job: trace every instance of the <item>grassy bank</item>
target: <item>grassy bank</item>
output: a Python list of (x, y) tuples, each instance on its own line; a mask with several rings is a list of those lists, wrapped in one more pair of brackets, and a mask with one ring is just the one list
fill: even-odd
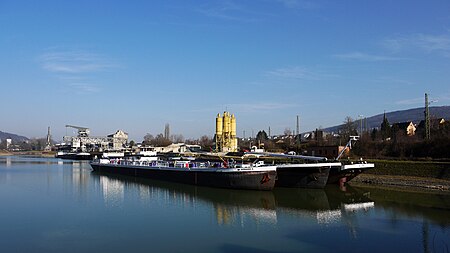
[(421, 191), (427, 190), (436, 191), (450, 191), (450, 162), (422, 161), (406, 161), (384, 160), (372, 160), (368, 162), (371, 162), (375, 164), (375, 168), (368, 170), (356, 177), (351, 182), (352, 185), (356, 185), (360, 184), (365, 185), (373, 185), (404, 188), (415, 188)]
[(367, 171), (366, 174), (378, 175), (395, 176), (403, 176), (418, 177), (440, 179), (446, 180), (450, 180), (450, 162), (444, 162), (422, 161), (404, 161), (382, 160), (370, 160), (375, 164), (375, 168)]

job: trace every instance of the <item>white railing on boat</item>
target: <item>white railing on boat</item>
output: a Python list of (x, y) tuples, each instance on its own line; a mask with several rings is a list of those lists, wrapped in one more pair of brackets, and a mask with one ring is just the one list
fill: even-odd
[(158, 168), (175, 168), (198, 169), (203, 169), (201, 168), (210, 169), (215, 168), (222, 169), (226, 169), (226, 168), (239, 170), (252, 170), (258, 168), (267, 167), (262, 160), (256, 163), (247, 163), (249, 164), (230, 162), (231, 163), (215, 162), (206, 161), (208, 162), (184, 161), (176, 161), (154, 160), (143, 160), (127, 159), (119, 158), (107, 159), (103, 158), (101, 159), (97, 159), (93, 161), (94, 163), (105, 164), (117, 165), (134, 166), (153, 167)]

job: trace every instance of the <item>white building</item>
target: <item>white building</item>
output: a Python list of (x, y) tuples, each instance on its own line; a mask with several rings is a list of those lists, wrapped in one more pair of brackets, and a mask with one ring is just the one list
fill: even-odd
[(12, 139), (8, 138), (7, 140), (6, 138), (6, 149), (9, 149), (12, 144)]
[(110, 141), (110, 148), (114, 150), (119, 150), (125, 147), (128, 141), (128, 133), (127, 133), (122, 130), (117, 130), (116, 133), (112, 134), (107, 136)]

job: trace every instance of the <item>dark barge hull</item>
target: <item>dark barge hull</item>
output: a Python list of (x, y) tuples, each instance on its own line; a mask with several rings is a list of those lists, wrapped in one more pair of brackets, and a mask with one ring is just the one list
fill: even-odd
[(339, 169), (333, 168), (332, 168), (330, 172), (330, 173), (327, 184), (340, 184), (345, 183), (349, 181), (363, 172), (361, 169), (355, 169), (344, 171), (340, 171)]
[(274, 187), (304, 188), (309, 188), (320, 189), (324, 188), (327, 183), (329, 175), (330, 170), (329, 166), (308, 168), (302, 167), (293, 167), (277, 166), (277, 180)]
[(163, 170), (165, 169), (137, 166), (128, 166), (112, 164), (104, 164), (92, 163), (90, 164), (94, 171), (98, 172), (116, 174), (154, 179), (194, 185), (221, 188), (257, 190), (271, 190), (274, 188), (276, 177), (276, 171), (251, 171), (229, 172), (199, 171), (187, 170), (183, 171), (177, 170)]
[(54, 157), (58, 158), (72, 160), (91, 160), (93, 159), (93, 155), (91, 154), (87, 155), (73, 154), (64, 154), (62, 155), (57, 155)]
[(366, 170), (371, 168), (375, 168), (373, 164), (361, 163), (360, 164), (348, 165), (344, 165), (336, 167), (332, 167), (330, 171), (330, 173), (327, 184), (337, 184), (342, 185), (351, 180)]

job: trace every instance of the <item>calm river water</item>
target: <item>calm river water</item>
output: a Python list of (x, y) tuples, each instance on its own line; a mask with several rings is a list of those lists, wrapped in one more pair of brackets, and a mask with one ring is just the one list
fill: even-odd
[(391, 191), (372, 188), (348, 188), (344, 192), (335, 186), (320, 190), (296, 189), (277, 189), (272, 192), (244, 191), (208, 188), (154, 181), (112, 176), (92, 173), (88, 163), (38, 158), (0, 157), (0, 252), (224, 252), (399, 252), (450, 252), (450, 195), (444, 195)]

